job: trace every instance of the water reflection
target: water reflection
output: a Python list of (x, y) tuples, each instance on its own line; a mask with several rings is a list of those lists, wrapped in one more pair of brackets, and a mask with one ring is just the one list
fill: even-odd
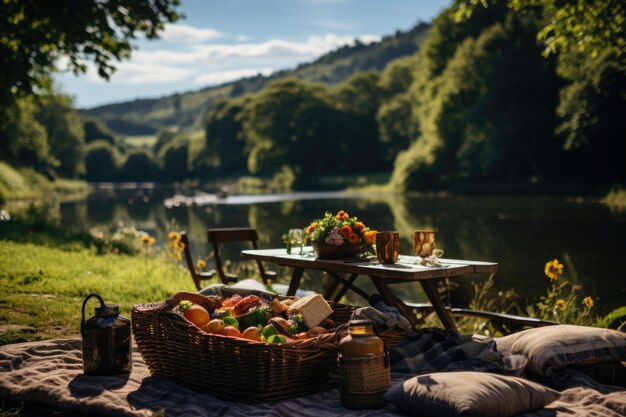
[[(209, 260), (210, 249), (207, 242), (206, 229), (214, 227), (252, 226), (258, 230), (262, 247), (282, 247), (281, 235), (291, 228), (305, 227), (311, 220), (322, 217), (325, 211), (336, 212), (342, 209), (364, 221), (371, 228), (381, 230), (399, 230), (401, 237), (401, 253), (412, 253), (413, 229), (433, 228), (437, 233), (437, 247), (445, 250), (445, 256), (449, 258), (495, 261), (499, 263), (499, 271), (496, 277), (496, 289), (505, 289), (514, 287), (521, 296), (521, 303), (531, 297), (541, 295), (548, 284), (542, 268), (547, 260), (558, 258), (566, 265), (566, 278), (583, 285), (582, 294), (594, 296), (598, 308), (603, 311), (624, 304), (625, 286), (616, 262), (626, 246), (626, 223), (621, 213), (612, 211), (602, 204), (576, 202), (555, 198), (516, 198), (384, 196), (307, 199), (236, 205), (181, 206), (168, 209), (161, 202), (170, 195), (156, 190), (141, 191), (123, 190), (112, 194), (92, 193), (86, 201), (61, 204), (63, 224), (82, 229), (94, 226), (131, 225), (154, 234), (160, 242), (165, 242), (168, 230), (187, 230), (195, 257)], [(458, 279), (459, 289), (452, 293), (453, 304), (461, 305), (468, 300), (470, 281), (484, 278), (475, 276)], [(399, 296), (414, 301), (426, 301), (418, 286), (402, 284), (393, 288)], [(303, 278), (303, 286), (321, 292), (331, 279), (312, 272)], [(367, 291), (375, 292), (368, 279), (360, 277), (356, 283)], [(237, 260), (240, 247), (226, 248), (226, 257)], [(291, 271), (279, 271), (284, 275), (282, 282), (287, 282)], [(362, 303), (360, 296), (350, 295), (350, 301)]]

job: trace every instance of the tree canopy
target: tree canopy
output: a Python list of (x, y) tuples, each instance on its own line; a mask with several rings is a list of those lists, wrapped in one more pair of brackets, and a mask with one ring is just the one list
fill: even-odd
[(10, 102), (12, 97), (50, 87), (50, 73), (57, 70), (61, 59), (66, 59), (68, 69), (78, 73), (87, 71), (87, 62), (93, 61), (101, 78), (108, 79), (114, 70), (113, 61), (128, 58), (131, 52), (131, 40), (142, 34), (149, 39), (156, 38), (166, 22), (174, 22), (181, 16), (175, 9), (180, 0), (54, 0), (2, 0), (0, 11), (0, 65), (3, 69), (0, 73), (0, 105)]

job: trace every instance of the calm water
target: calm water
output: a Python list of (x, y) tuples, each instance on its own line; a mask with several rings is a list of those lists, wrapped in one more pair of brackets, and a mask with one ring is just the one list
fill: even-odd
[[(256, 227), (261, 237), (260, 247), (282, 247), (281, 235), (291, 228), (304, 227), (327, 211), (336, 212), (341, 209), (357, 216), (371, 228), (381, 230), (398, 230), (402, 238), (402, 253), (411, 253), (414, 228), (432, 228), (437, 231), (437, 246), (445, 251), (445, 257), (493, 261), (500, 263), (495, 285), (499, 289), (515, 288), (523, 305), (527, 299), (544, 294), (549, 281), (543, 273), (545, 261), (558, 257), (565, 265), (564, 278), (582, 285), (581, 297), (588, 295), (593, 297), (599, 310), (604, 312), (626, 303), (626, 282), (620, 261), (626, 247), (626, 212), (612, 212), (607, 206), (597, 203), (572, 201), (560, 198), (427, 197), (381, 196), (351, 198), (328, 195), (318, 198), (289, 201), (224, 204), (193, 205), (168, 208), (162, 202), (173, 194), (165, 190), (124, 190), (114, 192), (93, 192), (86, 201), (62, 204), (61, 211), (64, 224), (76, 228), (107, 227), (116, 224), (132, 225), (153, 235), (162, 243), (173, 223), (176, 229), (188, 231), (196, 258), (207, 259), (210, 252), (206, 239), (206, 228), (249, 226)], [(451, 296), (454, 305), (465, 304), (471, 293), (471, 281), (478, 281), (486, 277), (477, 275), (455, 280), (460, 285)], [(395, 288), (399, 296), (412, 301), (426, 301), (417, 285), (401, 284)], [(328, 282), (322, 275), (311, 274), (304, 277), (303, 287), (321, 291)], [(360, 277), (357, 283), (370, 292), (375, 292), (367, 278)], [(348, 302), (363, 303), (357, 295), (350, 295)], [(278, 271), (284, 274), (283, 282), (288, 282), (289, 271)], [(233, 248), (229, 255), (236, 258), (239, 248)]]

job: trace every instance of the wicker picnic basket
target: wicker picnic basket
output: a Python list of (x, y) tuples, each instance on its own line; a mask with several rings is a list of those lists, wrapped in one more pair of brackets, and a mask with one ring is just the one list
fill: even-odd
[[(335, 343), (335, 332), (304, 340), (298, 340), (282, 344), (272, 344), (205, 333), (173, 310), (182, 299), (210, 308), (215, 299), (195, 293), (179, 292), (163, 303), (139, 304), (134, 306), (132, 312), (132, 328), (139, 350), (152, 375), (170, 378), (184, 385), (208, 392), (222, 399), (243, 402), (266, 402), (295, 397), (332, 388), (337, 385), (337, 349)], [(348, 322), (355, 307), (329, 302), (334, 311), (331, 317), (337, 324)]]

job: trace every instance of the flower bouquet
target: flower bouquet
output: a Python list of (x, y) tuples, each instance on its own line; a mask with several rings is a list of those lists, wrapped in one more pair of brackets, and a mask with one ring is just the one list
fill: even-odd
[(305, 231), (318, 257), (325, 259), (342, 259), (365, 255), (374, 254), (374, 246), (377, 232), (366, 227), (364, 223), (358, 220), (357, 217), (351, 217), (343, 210), (334, 215), (326, 211), (324, 218), (313, 221)]

